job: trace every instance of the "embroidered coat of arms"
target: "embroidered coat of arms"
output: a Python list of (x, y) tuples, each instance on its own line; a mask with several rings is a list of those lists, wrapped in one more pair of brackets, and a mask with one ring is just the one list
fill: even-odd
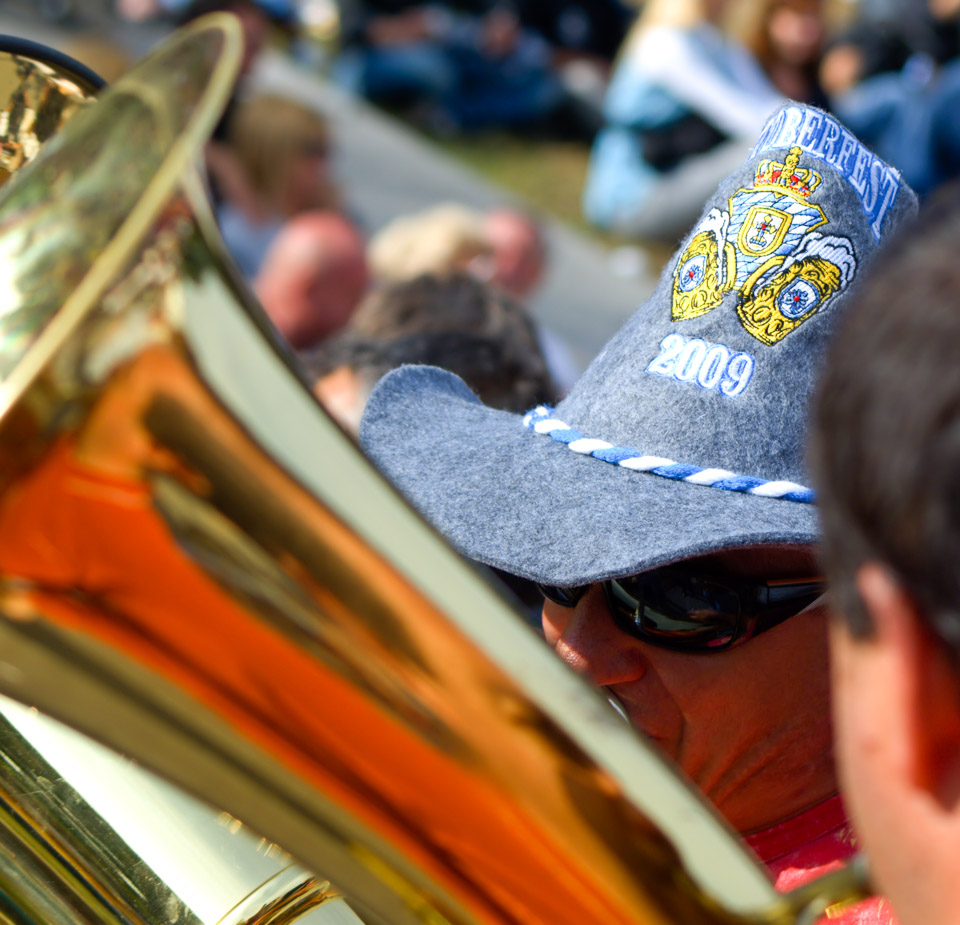
[(737, 313), (745, 329), (760, 341), (772, 347), (827, 304), (851, 283), (857, 267), (852, 243), (847, 238), (822, 234), (814, 230), (829, 221), (821, 208), (807, 199), (823, 180), (813, 168), (799, 166), (801, 148), (793, 147), (783, 163), (766, 159), (759, 164), (752, 187), (738, 190), (728, 201), (728, 210), (712, 209), (699, 224), (675, 267), (671, 315), (675, 321), (695, 318), (715, 309), (729, 290), (738, 292)]

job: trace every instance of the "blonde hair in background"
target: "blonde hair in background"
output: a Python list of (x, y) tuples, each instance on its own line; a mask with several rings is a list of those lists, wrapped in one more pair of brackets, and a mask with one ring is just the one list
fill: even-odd
[[(230, 125), (230, 143), (250, 184), (257, 195), (272, 212), (283, 215), (287, 210), (286, 198), (287, 180), (292, 163), (310, 146), (328, 147), (330, 143), (330, 130), (326, 118), (315, 110), (286, 97), (275, 95), (262, 95), (239, 103)], [(328, 207), (336, 209), (339, 205), (335, 192), (331, 187)]]
[(704, 10), (701, 0), (647, 0), (642, 9), (637, 24), (642, 27), (667, 25), (681, 27), (694, 26), (704, 19)]
[(468, 268), (473, 261), (492, 256), (492, 249), (487, 238), (481, 216), (471, 210), (456, 204), (443, 204), (425, 211), (395, 219), (373, 236), (368, 247), (368, 260), (373, 275), (377, 280), (393, 282), (410, 279), (426, 273), (441, 275)]
[[(769, 42), (766, 31), (766, 22), (773, 9), (785, 0), (728, 0), (728, 6), (724, 16), (724, 32), (737, 40), (763, 62), (769, 54)], [(857, 7), (855, 0), (820, 0), (819, 4), (824, 25), (828, 36), (843, 28), (851, 22)]]

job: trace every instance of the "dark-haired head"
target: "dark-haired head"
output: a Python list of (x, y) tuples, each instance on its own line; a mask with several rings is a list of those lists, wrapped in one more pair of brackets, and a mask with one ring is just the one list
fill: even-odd
[(960, 185), (953, 184), (931, 200), (916, 219), (881, 252), (851, 306), (829, 354), (815, 407), (811, 455), (824, 531), (824, 563), (833, 583), (836, 605), (858, 635), (869, 633), (871, 628), (856, 591), (856, 573), (867, 561), (885, 565), (915, 602), (935, 633), (960, 653), (960, 445), (960, 262), (957, 258), (957, 242), (960, 238)]

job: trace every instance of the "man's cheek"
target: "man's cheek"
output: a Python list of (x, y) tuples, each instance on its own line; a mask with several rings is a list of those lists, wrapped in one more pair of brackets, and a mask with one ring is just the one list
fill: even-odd
[(839, 774), (843, 788), (847, 791), (849, 801), (855, 800), (864, 785), (862, 779), (865, 764), (869, 767), (869, 755), (875, 746), (872, 725), (869, 721), (869, 715), (861, 716), (862, 707), (861, 702), (865, 692), (857, 682), (856, 645), (845, 626), (837, 618), (830, 622), (830, 655), (832, 712)]
[(555, 646), (561, 637), (565, 626), (569, 618), (568, 608), (563, 608), (550, 602), (546, 602), (543, 609), (541, 620), (544, 636), (547, 642), (551, 647)]

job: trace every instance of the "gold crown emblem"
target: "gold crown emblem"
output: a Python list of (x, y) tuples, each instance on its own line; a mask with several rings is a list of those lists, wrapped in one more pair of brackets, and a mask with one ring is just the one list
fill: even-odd
[(783, 163), (767, 159), (760, 163), (756, 171), (754, 187), (770, 189), (789, 193), (804, 199), (822, 183), (822, 176), (811, 168), (798, 166), (802, 151), (799, 147), (792, 147)]

